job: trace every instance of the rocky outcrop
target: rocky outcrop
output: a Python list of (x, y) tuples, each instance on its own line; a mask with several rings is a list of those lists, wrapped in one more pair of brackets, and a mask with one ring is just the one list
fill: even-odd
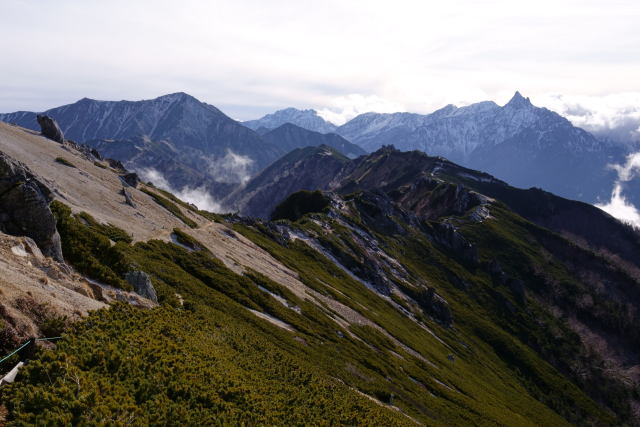
[(140, 181), (140, 179), (137, 173), (131, 172), (133, 173), (128, 173), (122, 176), (121, 177), (122, 180), (128, 185), (135, 188), (139, 185)]
[(99, 151), (86, 144), (80, 144), (70, 140), (65, 140), (65, 145), (69, 146), (75, 149), (87, 159), (91, 161), (100, 161), (104, 160), (103, 157)]
[(125, 203), (130, 206), (134, 208), (138, 208), (137, 207), (133, 198), (133, 197), (127, 187), (123, 186), (122, 191), (121, 191), (123, 195), (125, 198)]
[(121, 161), (110, 158), (106, 158), (105, 160), (109, 165), (111, 168), (117, 171), (124, 173), (128, 172), (127, 171), (125, 167), (122, 163)]
[(434, 288), (428, 286), (428, 288), (420, 292), (417, 298), (417, 301), (426, 313), (444, 325), (448, 327), (452, 325), (453, 321), (452, 315), (447, 302), (444, 298), (437, 294)]
[(37, 115), (37, 121), (41, 128), (42, 135), (49, 139), (53, 140), (60, 143), (64, 143), (64, 135), (57, 123), (54, 119), (46, 115)]
[(456, 255), (460, 259), (475, 265), (478, 263), (478, 256), (476, 247), (467, 240), (456, 228), (453, 224), (446, 222), (434, 223), (434, 232), (433, 236), (435, 241)]
[(150, 278), (146, 272), (140, 271), (133, 271), (127, 273), (125, 277), (128, 283), (133, 286), (134, 290), (137, 294), (150, 300), (156, 303), (158, 302), (157, 295)]
[(33, 239), (44, 255), (51, 257), (58, 261), (63, 263), (63, 258), (60, 240), (56, 227), (56, 221), (48, 205), (53, 199), (50, 189), (38, 179), (33, 174), (25, 165), (0, 152), (0, 231), (17, 236), (27, 236)]

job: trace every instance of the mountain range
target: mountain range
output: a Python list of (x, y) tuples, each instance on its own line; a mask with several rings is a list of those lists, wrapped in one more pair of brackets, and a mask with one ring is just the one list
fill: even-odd
[(261, 133), (265, 131), (274, 129), (286, 123), (290, 123), (306, 129), (322, 133), (332, 133), (336, 131), (337, 126), (325, 120), (317, 114), (315, 110), (311, 109), (301, 110), (294, 108), (286, 108), (264, 116), (259, 119), (241, 122), (242, 124)]
[[(434, 156), (441, 156), (465, 166), (487, 172), (518, 187), (539, 187), (563, 196), (591, 203), (609, 200), (617, 174), (607, 165), (622, 163), (629, 147), (599, 139), (570, 123), (567, 119), (545, 108), (537, 108), (517, 91), (507, 104), (500, 106), (490, 100), (463, 107), (449, 105), (430, 114), (402, 113), (364, 113), (331, 130), (371, 153), (384, 145), (393, 145), (402, 151), (419, 150)], [(288, 108), (250, 123), (266, 127), (274, 117), (294, 120), (297, 115)], [(627, 196), (634, 202), (640, 202), (640, 194), (631, 193)], [(314, 129), (322, 128), (314, 122)]]
[[(215, 197), (221, 197), (294, 148), (322, 144), (330, 145), (350, 156), (355, 156), (365, 153), (362, 149), (335, 135), (326, 135), (289, 125), (271, 131), (262, 136), (227, 116), (215, 107), (184, 93), (175, 93), (149, 100), (137, 101), (101, 101), (84, 98), (75, 103), (47, 110), (45, 114), (55, 119), (68, 139), (99, 149), (103, 155), (122, 161), (129, 169), (141, 171), (152, 170), (159, 172), (172, 188), (204, 188)], [(0, 114), (0, 121), (10, 122), (31, 129), (40, 129), (36, 119), (37, 113), (21, 111), (7, 114)]]
[[(202, 188), (218, 199), (222, 199), (293, 149), (310, 146), (328, 145), (352, 158), (377, 149), (384, 145), (393, 145), (402, 151), (419, 150), (435, 156), (441, 156), (470, 168), (485, 171), (515, 186), (523, 188), (537, 187), (568, 198), (593, 203), (609, 201), (618, 173), (608, 165), (622, 163), (629, 147), (600, 140), (552, 111), (532, 105), (529, 99), (517, 92), (504, 107), (488, 101), (461, 107), (449, 105), (430, 114), (398, 113), (387, 114), (365, 113), (338, 127), (324, 120), (313, 110), (283, 109), (257, 120), (240, 123), (233, 120), (214, 107), (181, 92), (145, 101), (99, 101), (86, 99), (44, 112), (58, 121), (67, 138), (96, 147), (107, 156), (122, 160), (129, 169), (156, 172), (163, 176), (173, 189)], [(33, 129), (37, 129), (36, 112), (0, 113), (0, 119)], [(627, 183), (625, 196), (633, 203), (640, 203), (640, 196), (632, 183)]]
[(640, 280), (640, 234), (594, 206), (536, 189), (517, 189), (492, 176), (419, 151), (401, 151), (389, 146), (351, 160), (330, 146), (296, 148), (246, 184), (245, 206), (271, 206), (270, 220), (202, 211), (170, 193), (136, 180), (116, 163), (69, 141), (57, 141), (20, 127), (0, 122), (0, 336), (1, 374), (15, 370), (19, 373), (0, 386), (0, 424), (18, 425), (117, 424), (150, 425), (309, 425), (635, 425), (640, 417)]
[[(537, 224), (563, 234), (580, 237), (594, 247), (607, 249), (636, 264), (640, 264), (640, 254), (633, 249), (638, 242), (637, 237), (629, 233), (628, 227), (619, 223), (608, 214), (593, 206), (582, 202), (569, 200), (539, 189), (518, 189), (486, 173), (466, 168), (440, 157), (432, 157), (418, 151), (403, 152), (391, 146), (386, 146), (368, 155), (351, 160), (330, 147), (322, 146), (295, 150), (273, 164), (227, 198), (226, 202), (242, 215), (271, 219), (277, 206), (290, 194), (304, 190), (318, 190), (348, 194), (359, 191), (379, 191), (387, 194), (404, 209), (426, 218), (442, 217), (445, 213), (436, 209), (450, 196), (433, 191), (439, 179), (460, 186), (453, 194), (465, 187), (492, 198), (498, 199), (519, 215)], [(444, 199), (432, 199), (436, 195)]]

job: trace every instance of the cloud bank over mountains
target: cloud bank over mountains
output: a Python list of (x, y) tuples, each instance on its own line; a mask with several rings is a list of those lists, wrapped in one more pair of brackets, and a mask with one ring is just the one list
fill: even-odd
[(628, 156), (625, 164), (621, 165), (611, 165), (611, 168), (615, 169), (618, 175), (618, 179), (615, 183), (610, 202), (603, 204), (596, 204), (597, 207), (605, 211), (615, 217), (625, 222), (632, 224), (637, 227), (640, 227), (640, 211), (634, 205), (627, 201), (623, 194), (624, 188), (624, 184), (636, 178), (640, 170), (640, 151)]
[(136, 170), (142, 181), (150, 182), (157, 187), (173, 194), (180, 199), (188, 203), (195, 205), (199, 209), (217, 213), (222, 211), (221, 206), (206, 190), (204, 187), (193, 188), (186, 186), (181, 189), (177, 189), (173, 188), (161, 172), (154, 168), (144, 168)]
[[(187, 186), (180, 188), (174, 188), (162, 172), (155, 168), (150, 167), (146, 168), (138, 168), (136, 171), (144, 182), (150, 182), (157, 187), (163, 190), (170, 192), (179, 198), (188, 203), (195, 205), (199, 209), (217, 213), (224, 213), (226, 211), (220, 202), (216, 200), (204, 186), (195, 187)], [(217, 182), (224, 183), (237, 183), (244, 186), (251, 179), (250, 169), (254, 161), (247, 156), (240, 155), (228, 149), (226, 156), (215, 159), (207, 159), (208, 165), (208, 172)]]
[(615, 142), (636, 144), (640, 143), (640, 91), (630, 93), (622, 93), (599, 96), (542, 95), (534, 98), (537, 103), (559, 113), (567, 118), (575, 125), (583, 128), (601, 138), (607, 138)]

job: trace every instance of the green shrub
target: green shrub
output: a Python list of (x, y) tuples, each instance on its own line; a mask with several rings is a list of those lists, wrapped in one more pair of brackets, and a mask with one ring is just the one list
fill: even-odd
[(330, 199), (319, 191), (300, 191), (291, 195), (277, 206), (272, 214), (272, 220), (286, 219), (292, 221), (296, 221), (306, 214), (311, 213), (318, 213), (323, 211), (330, 205)]
[(76, 166), (68, 160), (62, 157), (56, 157), (55, 160), (56, 162), (69, 167), (76, 168)]
[(77, 217), (82, 219), (90, 228), (100, 234), (104, 235), (114, 242), (118, 242), (131, 243), (133, 240), (132, 236), (120, 228), (115, 226), (111, 224), (101, 224), (96, 221), (91, 215), (85, 212), (82, 212), (76, 215)]
[(61, 340), (54, 351), (45, 351), (21, 370), (21, 380), (2, 389), (2, 397), (9, 411), (9, 422), (19, 425), (342, 425), (415, 425), (400, 413), (379, 406), (335, 380), (327, 379), (308, 364), (287, 354), (244, 322), (211, 310), (202, 311), (199, 316), (190, 312), (170, 309), (140, 310), (118, 303), (112, 309), (96, 312)]
[(173, 232), (175, 235), (178, 242), (186, 246), (192, 250), (202, 250), (206, 247), (203, 245), (194, 238), (188, 234), (178, 228), (173, 228)]
[(93, 279), (124, 289), (131, 289), (131, 287), (123, 278), (128, 269), (128, 264), (118, 244), (112, 246), (109, 238), (89, 226), (84, 225), (71, 214), (71, 209), (58, 201), (53, 201), (50, 206), (55, 217), (58, 231), (60, 235), (64, 259), (73, 265), (77, 270)]

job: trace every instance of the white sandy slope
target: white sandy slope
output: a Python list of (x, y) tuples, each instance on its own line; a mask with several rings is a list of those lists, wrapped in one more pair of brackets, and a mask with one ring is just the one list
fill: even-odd
[[(193, 230), (168, 211), (161, 207), (148, 195), (137, 189), (129, 188), (136, 204), (136, 208), (127, 205), (121, 192), (122, 182), (115, 171), (97, 166), (68, 144), (63, 145), (47, 139), (33, 131), (0, 122), (0, 151), (24, 163), (44, 182), (52, 189), (56, 198), (70, 207), (75, 212), (87, 212), (100, 222), (112, 224), (129, 232), (137, 242), (153, 239), (171, 241), (172, 230), (177, 227), (193, 236), (231, 269), (241, 274), (250, 268), (285, 286), (298, 296), (329, 308), (332, 316), (338, 323), (344, 325), (349, 323), (375, 325), (353, 309), (319, 294), (302, 283), (295, 272), (284, 266), (264, 250), (226, 226), (209, 220), (181, 207), (183, 214), (195, 221), (199, 226)], [(96, 307), (92, 302), (79, 305), (81, 313)], [(69, 167), (55, 161), (60, 156), (71, 162), (76, 168)]]

